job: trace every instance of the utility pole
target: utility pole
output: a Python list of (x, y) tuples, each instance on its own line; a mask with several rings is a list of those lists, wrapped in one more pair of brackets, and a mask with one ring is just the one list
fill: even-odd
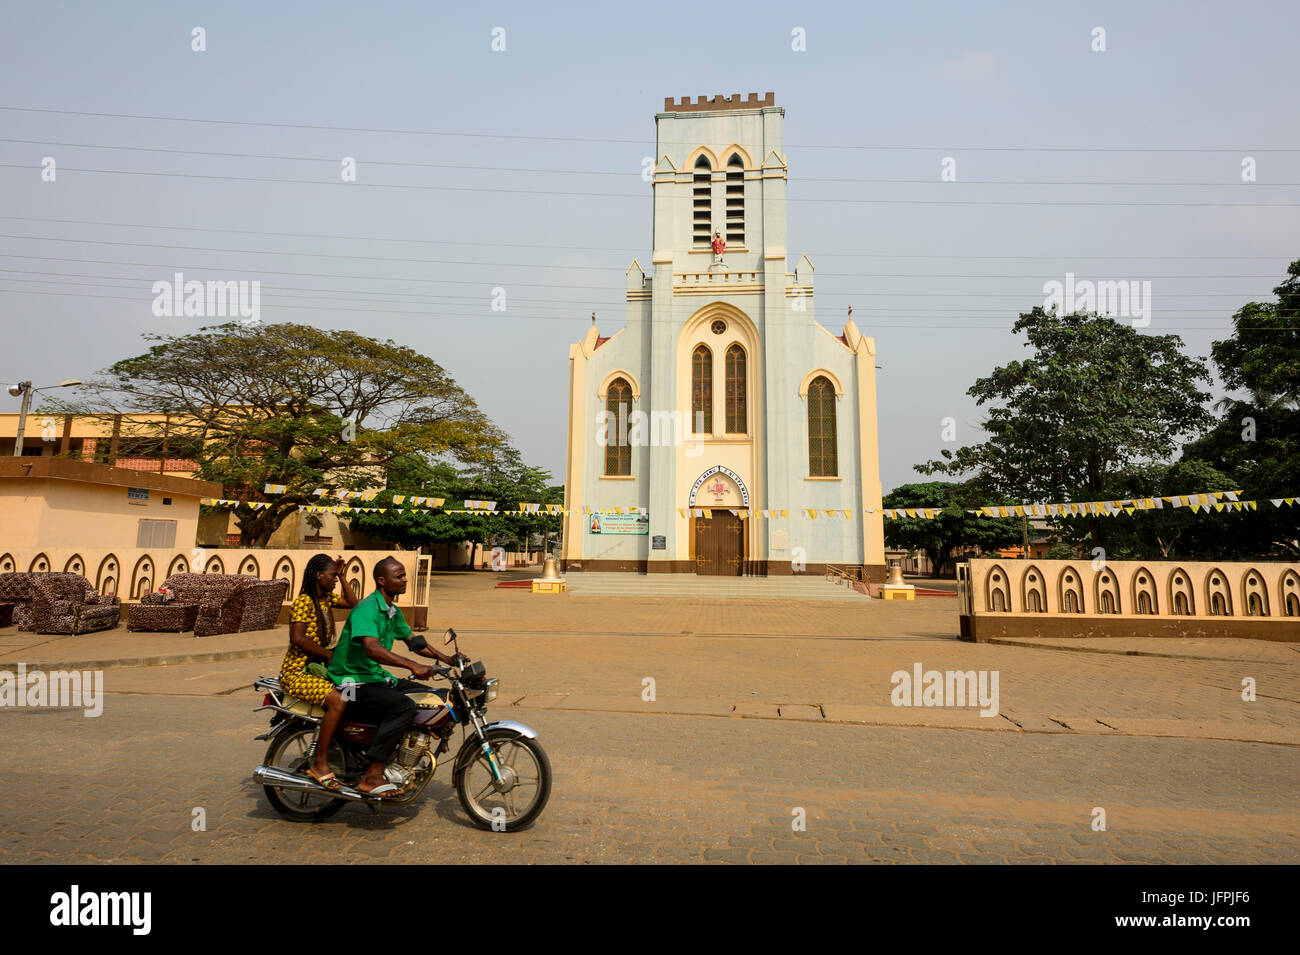
[(41, 391), (57, 387), (67, 387), (83, 384), (79, 379), (66, 379), (57, 385), (45, 386), (39, 389), (33, 389), (31, 380), (8, 386), (8, 393), (14, 397), (22, 396), (21, 408), (13, 452), (13, 456), (23, 456), (23, 450), (26, 420), (31, 407), (31, 398), (34, 392)]
[(21, 409), (17, 427), (17, 432), (14, 446), (13, 455), (21, 457), (23, 453), (26, 420), (30, 409), (32, 390), (32, 382), (30, 381), (21, 382), (9, 389), (11, 394), (15, 396), (21, 393), (22, 397)]

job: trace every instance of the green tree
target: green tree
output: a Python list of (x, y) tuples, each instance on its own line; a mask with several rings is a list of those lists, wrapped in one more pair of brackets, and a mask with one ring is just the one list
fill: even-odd
[[(444, 463), (435, 464), (414, 456), (395, 462), (388, 488), (370, 506), (390, 508), (387, 513), (365, 513), (354, 516), (353, 526), (372, 536), (391, 541), (408, 548), (435, 543), (451, 545), (466, 541), (511, 549), (525, 549), (534, 534), (557, 536), (562, 524), (560, 515), (533, 514), (518, 517), (518, 503), (563, 504), (563, 488), (550, 486), (550, 473), (544, 469), (523, 465), (514, 449), (506, 449), (492, 464), (461, 470)], [(421, 508), (404, 509), (391, 505), (395, 494), (445, 498), (445, 508), (461, 509), (466, 499), (495, 501), (498, 514), (439, 513)], [(477, 563), (476, 555), (471, 554), (471, 562)]]
[[(1185, 459), (1198, 460), (1230, 476), (1234, 485), (1242, 490), (1244, 499), (1261, 501), (1295, 496), (1300, 487), (1300, 259), (1289, 264), (1288, 278), (1273, 290), (1279, 299), (1274, 303), (1247, 303), (1233, 315), (1233, 336), (1213, 344), (1211, 355), (1220, 377), (1228, 389), (1246, 392), (1246, 397), (1226, 398), (1218, 404), (1220, 419), (1209, 432), (1183, 449)], [(1300, 556), (1300, 507), (1275, 508), (1265, 503), (1258, 511), (1235, 513), (1219, 542), (1226, 556)]]
[[(942, 450), (941, 458), (916, 467), (923, 474), (973, 475), (973, 486), (1015, 501), (1086, 501), (1129, 496), (1120, 493), (1133, 466), (1171, 458), (1185, 435), (1198, 433), (1211, 419), (1203, 404), (1209, 395), (1198, 386), (1210, 378), (1204, 361), (1183, 355), (1179, 335), (1142, 335), (1129, 324), (1091, 314), (1058, 315), (1038, 307), (1020, 316), (1012, 331), (1025, 334), (1033, 356), (994, 369), (990, 376), (978, 379), (968, 392), (981, 405), (990, 405), (984, 428), (987, 440), (954, 451)], [(1107, 548), (1111, 517), (1082, 517), (1059, 523), (1062, 531)]]
[[(1100, 519), (1108, 521), (1107, 556), (1114, 559), (1209, 559), (1231, 555), (1233, 551), (1224, 544), (1232, 538), (1240, 524), (1242, 513), (1233, 511), (1210, 513), (1165, 504), (1162, 508)], [(1120, 496), (1124, 498), (1154, 498), (1191, 492), (1235, 490), (1237, 486), (1231, 477), (1215, 469), (1203, 461), (1183, 459), (1175, 463), (1153, 463), (1131, 467), (1124, 476)]]
[[(464, 462), (487, 462), (508, 445), (505, 438), (439, 364), (407, 347), (345, 331), (326, 331), (298, 324), (251, 325), (230, 323), (183, 335), (145, 335), (153, 344), (145, 354), (118, 361), (80, 389), (79, 397), (62, 409), (70, 413), (105, 417), (118, 413), (154, 413), (166, 416), (159, 423), (138, 426), (134, 437), (153, 444), (155, 454), (167, 454), (180, 443), (199, 467), (199, 477), (222, 483), (226, 496), (241, 501), (235, 512), (242, 546), (261, 545), (300, 504), (316, 503), (314, 488), (359, 490), (383, 486), (392, 463), (407, 455), (446, 456)], [(266, 484), (286, 486), (283, 494), (264, 494)], [(264, 501), (271, 506), (255, 509), (249, 505)]]
[(949, 482), (927, 482), (900, 485), (882, 499), (885, 508), (933, 507), (943, 509), (933, 519), (911, 518), (885, 519), (885, 543), (891, 547), (916, 549), (924, 552), (930, 561), (935, 576), (943, 576), (958, 548), (977, 546), (984, 552), (1021, 542), (1020, 519), (988, 518), (968, 514), (966, 509), (990, 503), (987, 499), (979, 499), (979, 492), (966, 485)]

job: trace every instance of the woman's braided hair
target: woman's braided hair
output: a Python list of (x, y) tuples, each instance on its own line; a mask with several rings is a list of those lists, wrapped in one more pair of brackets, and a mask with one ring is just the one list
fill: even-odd
[(319, 574), (329, 569), (334, 563), (334, 559), (324, 554), (317, 554), (312, 557), (307, 564), (305, 569), (300, 593), (308, 595), (312, 600), (314, 610), (316, 615), (320, 640), (322, 647), (329, 647), (333, 636), (332, 627), (327, 629), (325, 618), (320, 602), (321, 596), (318, 589), (317, 578)]

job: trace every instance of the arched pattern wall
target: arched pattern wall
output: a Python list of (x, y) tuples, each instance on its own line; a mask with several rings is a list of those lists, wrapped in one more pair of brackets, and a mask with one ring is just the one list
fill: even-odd
[(1186, 616), (1196, 614), (1196, 601), (1190, 573), (1180, 567), (1176, 567), (1169, 576), (1170, 612), (1175, 615)]
[(1061, 570), (1058, 583), (1060, 612), (1067, 613), (1083, 613), (1085, 608), (1084, 595), (1080, 574), (1070, 566)]
[(355, 595), (360, 599), (366, 594), (367, 569), (360, 559), (353, 557), (345, 564), (344, 575), (351, 584)]
[[(236, 548), (195, 550), (196, 555), (172, 549), (133, 548), (118, 550), (30, 547), (0, 551), (0, 574), (53, 573), (79, 574), (101, 595), (119, 598), (124, 607), (157, 589), (168, 576), (192, 573), (224, 574), (237, 567), (246, 575), (266, 579), (288, 579), (290, 586), (285, 598), (286, 603), (293, 601), (301, 576), (299, 570), (317, 551), (308, 549), (273, 552)], [(348, 551), (347, 575), (361, 597), (374, 588), (368, 583), (370, 566), (382, 557), (393, 556), (402, 562), (412, 583), (411, 589), (397, 602), (407, 608), (416, 602), (415, 582), (420, 562), (413, 552)]]
[(1115, 573), (1104, 568), (1096, 576), (1096, 595), (1095, 612), (1107, 614), (1119, 614), (1124, 612), (1120, 599), (1120, 592)]
[(1247, 616), (1271, 616), (1267, 588), (1262, 573), (1252, 566), (1242, 576), (1242, 597), (1241, 606), (1243, 613)]
[(137, 560), (131, 574), (130, 588), (127, 592), (132, 599), (138, 600), (153, 591), (154, 573), (155, 568), (152, 558), (148, 555), (144, 555)]
[(1300, 617), (1300, 574), (1293, 570), (1286, 570), (1279, 579), (1279, 587), (1282, 615), (1289, 617)]
[(1025, 612), (1036, 613), (1044, 613), (1048, 611), (1046, 582), (1041, 571), (1035, 566), (1031, 565), (1026, 570), (1022, 578), (1022, 608)]
[(988, 597), (986, 605), (991, 612), (1011, 612), (1010, 590), (1006, 574), (1000, 565), (994, 565), (988, 576)]
[(115, 554), (110, 553), (103, 558), (96, 573), (95, 586), (98, 593), (105, 596), (112, 596), (117, 594), (117, 584), (120, 577), (120, 562)]
[[(1070, 614), (1121, 616), (1133, 619), (1191, 617), (1207, 620), (1215, 618), (1265, 622), (1300, 617), (1300, 563), (1283, 565), (1236, 563), (1107, 561), (1094, 567), (1086, 560), (1057, 560), (1009, 561), (974, 557), (967, 563), (967, 598), (971, 613), (1013, 613), (1019, 616)], [(1268, 639), (1293, 639), (1300, 634), (1292, 627), (1293, 636)], [(1149, 628), (1145, 622), (1136, 625), (1139, 632)]]
[(1227, 576), (1222, 570), (1216, 567), (1206, 578), (1205, 585), (1206, 608), (1211, 616), (1234, 616), (1232, 595)]
[(273, 579), (283, 578), (289, 580), (290, 584), (288, 591), (289, 599), (293, 599), (298, 591), (298, 584), (295, 564), (289, 555), (283, 555), (276, 561), (273, 573)]
[(1159, 605), (1158, 594), (1154, 574), (1144, 566), (1139, 568), (1133, 576), (1132, 583), (1132, 607), (1134, 613), (1152, 615), (1159, 614)]

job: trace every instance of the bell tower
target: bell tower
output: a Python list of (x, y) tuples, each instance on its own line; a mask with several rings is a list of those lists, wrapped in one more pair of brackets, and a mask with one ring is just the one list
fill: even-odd
[(656, 114), (656, 164), (654, 170), (653, 267), (668, 265), (673, 273), (689, 272), (715, 264), (715, 243), (726, 245), (722, 255), (728, 271), (763, 271), (765, 259), (780, 257), (784, 271), (786, 235), (785, 203), (787, 178), (783, 144), (784, 108), (774, 104), (774, 93), (768, 92), (761, 99), (757, 93), (739, 95), (674, 99), (666, 98), (663, 112)]

